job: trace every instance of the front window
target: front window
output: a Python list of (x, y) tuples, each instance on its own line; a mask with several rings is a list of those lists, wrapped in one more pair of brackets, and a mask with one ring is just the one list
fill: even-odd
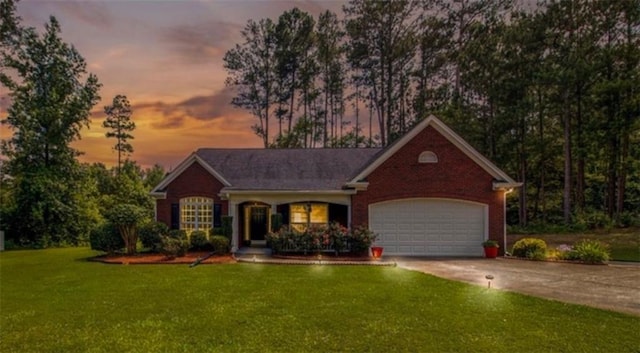
[(324, 225), (328, 224), (328, 205), (320, 203), (298, 203), (290, 205), (290, 223), (293, 228), (297, 230), (302, 231), (311, 225)]
[(180, 229), (184, 230), (189, 234), (195, 230), (201, 230), (206, 231), (213, 227), (213, 199), (202, 197), (190, 197), (188, 198), (184, 198), (180, 200), (181, 220)]

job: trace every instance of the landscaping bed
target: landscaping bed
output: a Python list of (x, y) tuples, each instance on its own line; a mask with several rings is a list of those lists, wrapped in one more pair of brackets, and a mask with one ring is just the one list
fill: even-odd
[(367, 255), (354, 255), (349, 253), (336, 255), (335, 253), (331, 253), (313, 254), (306, 255), (298, 253), (285, 253), (281, 254), (276, 254), (272, 255), (272, 258), (280, 259), (295, 260), (317, 261), (318, 260), (351, 262), (356, 261), (366, 262), (373, 261), (379, 261), (379, 259), (376, 259)]
[[(186, 256), (176, 257), (167, 257), (166, 255), (155, 253), (140, 253), (133, 255), (118, 254), (112, 255), (105, 255), (94, 257), (93, 260), (105, 263), (114, 264), (186, 264), (190, 264), (196, 261), (200, 258), (207, 256), (209, 252), (189, 252), (184, 255)], [(237, 261), (230, 255), (214, 255), (200, 262), (200, 264), (233, 263)]]

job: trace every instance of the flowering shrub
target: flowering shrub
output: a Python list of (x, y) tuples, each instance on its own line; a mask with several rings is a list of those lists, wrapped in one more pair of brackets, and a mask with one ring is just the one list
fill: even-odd
[(333, 222), (327, 226), (321, 225), (313, 225), (302, 232), (297, 231), (289, 227), (282, 227), (278, 232), (272, 232), (267, 235), (267, 241), (271, 244), (272, 252), (277, 253), (297, 252), (310, 253), (315, 253), (323, 251), (334, 251), (335, 253), (348, 252), (356, 253), (360, 254), (367, 251), (375, 239), (376, 235), (365, 227), (359, 227), (352, 231), (336, 222)]
[(359, 226), (351, 232), (351, 236), (349, 240), (351, 247), (352, 252), (360, 254), (367, 251), (372, 244), (376, 240), (377, 235), (367, 228), (363, 226)]

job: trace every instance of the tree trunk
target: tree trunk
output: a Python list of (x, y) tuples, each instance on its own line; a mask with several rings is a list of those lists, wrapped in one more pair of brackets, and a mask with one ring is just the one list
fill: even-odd
[(629, 147), (630, 139), (629, 132), (625, 130), (622, 140), (621, 157), (621, 161), (618, 176), (618, 181), (617, 185), (618, 187), (617, 194), (616, 210), (617, 216), (616, 218), (619, 222), (620, 216), (624, 211), (624, 204), (626, 189), (626, 182), (627, 172), (631, 167), (630, 161), (628, 157), (629, 153)]
[(577, 163), (576, 190), (575, 189), (576, 199), (576, 205), (579, 211), (584, 210), (585, 204), (585, 198), (584, 194), (585, 190), (585, 144), (583, 136), (582, 102), (582, 91), (579, 85), (576, 90), (577, 98), (577, 111), (576, 134), (576, 141), (578, 154)]
[[(571, 221), (572, 206), (571, 202), (572, 182), (572, 162), (571, 129), (571, 122), (570, 113), (566, 107), (563, 108), (564, 128), (564, 145), (563, 149), (564, 157), (564, 179), (563, 202), (563, 212), (564, 222), (568, 225)], [(566, 103), (567, 99), (564, 100)]]

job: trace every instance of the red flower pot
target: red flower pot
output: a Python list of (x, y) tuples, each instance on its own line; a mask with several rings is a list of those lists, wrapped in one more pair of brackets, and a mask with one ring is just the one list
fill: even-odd
[(376, 259), (379, 259), (382, 255), (383, 251), (383, 247), (371, 247), (372, 256)]
[(484, 247), (484, 251), (486, 259), (487, 258), (496, 258), (498, 255), (498, 247)]

